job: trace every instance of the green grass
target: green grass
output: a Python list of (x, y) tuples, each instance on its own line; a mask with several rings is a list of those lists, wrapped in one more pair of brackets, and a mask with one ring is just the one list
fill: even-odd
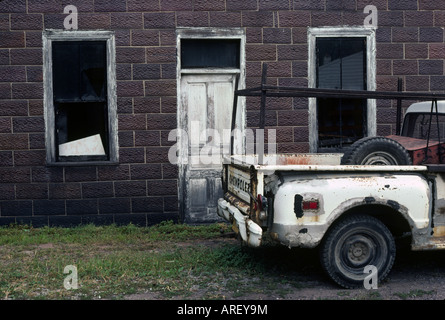
[[(221, 232), (229, 232), (227, 224), (218, 224), (194, 226), (165, 222), (149, 228), (143, 228), (132, 225), (124, 226), (95, 226), (89, 225), (73, 228), (34, 228), (26, 226), (11, 226), (7, 228), (0, 228), (0, 299), (92, 299), (103, 298), (120, 299), (129, 294), (144, 293), (151, 293), (157, 298), (186, 298), (223, 299), (228, 295), (235, 298), (256, 292), (251, 285), (251, 281), (263, 282), (267, 291), (285, 295), (282, 286), (273, 279), (265, 276), (275, 265), (254, 251), (242, 248), (238, 245), (228, 245), (208, 246), (206, 241), (221, 237)], [(76, 266), (78, 274), (78, 288), (69, 290), (64, 287), (64, 279), (70, 274), (64, 274), (64, 268), (69, 265)]]
[[(0, 299), (122, 299), (134, 294), (153, 299), (285, 299), (301, 289), (312, 285), (310, 280), (319, 277), (318, 256), (316, 251), (307, 249), (290, 250), (286, 247), (271, 243), (256, 249), (244, 247), (233, 241), (221, 241), (231, 230), (227, 224), (215, 224), (194, 226), (164, 222), (152, 227), (122, 226), (97, 226), (89, 225), (73, 228), (33, 228), (29, 226), (15, 225), (0, 228)], [(357, 292), (339, 289), (334, 299), (359, 300), (382, 300), (383, 296), (377, 291)], [(65, 289), (64, 280), (73, 274), (64, 272), (65, 266), (76, 266), (78, 274), (78, 289)], [(419, 289), (404, 293), (394, 293), (394, 299), (408, 299), (425, 298), (435, 293)]]
[(111, 225), (109, 226), (102, 226), (86, 225), (73, 228), (51, 228), (47, 227), (39, 228), (35, 228), (24, 225), (12, 225), (8, 227), (0, 228), (0, 245), (10, 244), (15, 245), (41, 244), (50, 242), (87, 244), (92, 243), (117, 243), (123, 241), (133, 243), (170, 240), (175, 241), (191, 240), (201, 238), (207, 239), (220, 236), (221, 232), (229, 230), (225, 224), (218, 224), (195, 226), (180, 224), (176, 224), (171, 221), (166, 221), (149, 228), (143, 228), (132, 225), (122, 226)]
[(425, 296), (428, 296), (434, 294), (435, 292), (434, 290), (428, 291), (427, 291), (420, 289), (416, 289), (414, 290), (410, 290), (410, 291), (406, 293), (398, 292), (394, 293), (394, 296), (396, 296), (403, 300), (409, 299), (420, 298), (425, 298)]

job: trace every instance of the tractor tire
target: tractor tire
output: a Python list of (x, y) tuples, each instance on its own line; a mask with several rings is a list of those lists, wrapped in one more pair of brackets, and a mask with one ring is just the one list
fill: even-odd
[(348, 165), (411, 165), (412, 161), (411, 157), (406, 149), (396, 141), (385, 137), (367, 137), (354, 142), (342, 157), (341, 164)]

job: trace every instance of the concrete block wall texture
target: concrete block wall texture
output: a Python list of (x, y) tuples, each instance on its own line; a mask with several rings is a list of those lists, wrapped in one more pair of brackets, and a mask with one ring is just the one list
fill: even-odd
[[(177, 125), (177, 70), (176, 28), (244, 28), (246, 36), (246, 87), (259, 86), (263, 63), (269, 64), (269, 84), (308, 87), (308, 27), (362, 25), (366, 14), (362, 11), (368, 4), (378, 8), (378, 27), (376, 31), (377, 90), (397, 91), (397, 78), (402, 77), (405, 91), (428, 91), (443, 92), (445, 85), (444, 67), (445, 49), (443, 27), (445, 23), (445, 2), (429, 0), (140, 0), (2, 0), (0, 4), (0, 224), (25, 223), (37, 226), (88, 223), (134, 223), (140, 225), (149, 225), (162, 220), (178, 218), (178, 169), (168, 161), (168, 151), (174, 142), (168, 140), (168, 133)], [(118, 120), (119, 164), (96, 166), (46, 166), (43, 76), (42, 30), (63, 29), (64, 7), (72, 4), (78, 8), (78, 30), (114, 30), (116, 39), (117, 116)], [(268, 99), (266, 126), (277, 130), (278, 153), (309, 152), (307, 99), (302, 98)], [(395, 101), (377, 101), (377, 135), (395, 133)], [(247, 126), (257, 128), (259, 120), (259, 98), (247, 98)]]

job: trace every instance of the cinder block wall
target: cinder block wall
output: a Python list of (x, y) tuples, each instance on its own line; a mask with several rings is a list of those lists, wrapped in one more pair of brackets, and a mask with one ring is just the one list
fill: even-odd
[[(443, 91), (445, 87), (444, 66), (445, 51), (443, 27), (445, 23), (445, 2), (427, 0), (191, 0), (2, 0), (0, 4), (0, 224), (25, 223), (37, 226), (88, 223), (133, 223), (146, 226), (163, 220), (178, 218), (178, 169), (168, 161), (168, 151), (173, 142), (167, 139), (170, 130), (176, 128), (176, 27), (204, 27), (245, 28), (247, 87), (259, 86), (262, 64), (268, 63), (270, 85), (308, 86), (307, 62), (308, 56), (307, 27), (326, 26), (362, 25), (365, 16), (362, 9), (370, 3), (378, 8), (377, 51), (377, 90), (397, 90), (397, 79), (402, 76), (405, 91)], [(119, 164), (106, 166), (56, 167), (47, 166), (45, 159), (45, 126), (43, 100), (42, 31), (46, 29), (63, 29), (64, 7), (69, 4), (78, 7), (78, 30), (115, 30), (116, 40)], [(278, 152), (309, 152), (307, 99), (268, 99), (267, 126), (277, 130)], [(377, 131), (381, 136), (395, 132), (395, 102), (379, 100), (377, 111)], [(253, 128), (259, 125), (259, 99), (247, 98), (247, 125)]]

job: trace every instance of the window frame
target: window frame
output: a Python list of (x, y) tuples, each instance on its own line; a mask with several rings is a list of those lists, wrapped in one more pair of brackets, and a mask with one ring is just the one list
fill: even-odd
[[(357, 27), (324, 27), (308, 28), (308, 88), (316, 88), (317, 74), (316, 75), (317, 68), (316, 64), (317, 60), (316, 45), (316, 39), (321, 37), (328, 38), (359, 37), (366, 38), (366, 73), (367, 77), (366, 82), (367, 86), (366, 90), (371, 91), (376, 91), (376, 28), (359, 26)], [(318, 132), (317, 109), (317, 98), (309, 98), (309, 149), (312, 154), (318, 152)], [(376, 99), (368, 99), (366, 115), (367, 116), (366, 133), (367, 136), (376, 136)]]
[[(42, 32), (43, 50), (43, 68), (44, 90), (45, 141), (46, 147), (46, 157), (47, 165), (61, 165), (65, 166), (80, 165), (111, 164), (118, 164), (118, 154), (117, 113), (116, 78), (116, 64), (115, 35), (113, 31), (74, 31), (52, 30), (46, 30)], [(85, 160), (85, 157), (80, 156), (78, 161), (58, 161), (55, 130), (55, 108), (53, 98), (53, 72), (52, 45), (54, 41), (106, 41), (106, 46), (107, 88), (107, 107), (108, 113), (107, 117), (108, 123), (108, 141), (109, 145), (108, 150), (108, 160)]]

